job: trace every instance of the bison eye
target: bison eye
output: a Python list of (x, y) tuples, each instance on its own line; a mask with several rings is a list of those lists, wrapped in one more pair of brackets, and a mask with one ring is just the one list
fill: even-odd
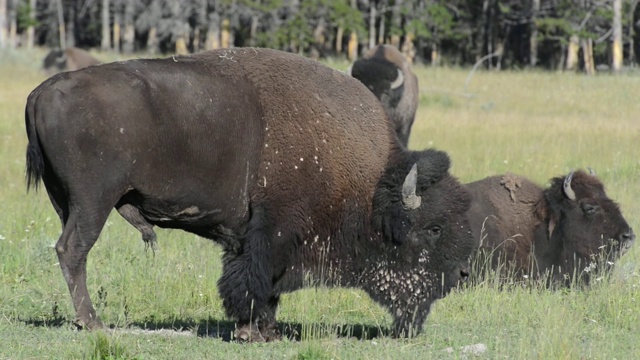
[(430, 238), (434, 238), (436, 239), (440, 237), (442, 230), (441, 226), (435, 225), (428, 228), (427, 229), (427, 233)]
[(582, 207), (583, 212), (587, 215), (589, 216), (595, 214), (598, 209), (598, 207), (597, 205), (587, 204), (583, 204)]

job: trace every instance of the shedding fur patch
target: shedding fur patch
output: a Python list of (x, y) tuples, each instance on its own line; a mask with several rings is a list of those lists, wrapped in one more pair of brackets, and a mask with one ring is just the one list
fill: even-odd
[(510, 192), (510, 197), (515, 204), (516, 200), (516, 190), (522, 186), (522, 180), (517, 175), (510, 173), (506, 173), (501, 180), (500, 183), (502, 185)]

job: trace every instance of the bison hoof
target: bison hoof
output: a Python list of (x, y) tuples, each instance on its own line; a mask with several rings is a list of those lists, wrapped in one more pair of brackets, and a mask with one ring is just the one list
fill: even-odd
[(274, 326), (271, 326), (264, 329), (261, 329), (261, 334), (267, 343), (268, 342), (280, 340), (281, 340), (282, 337), (278, 329)]
[(93, 331), (105, 329), (105, 328), (101, 321), (97, 319), (94, 319), (88, 322), (83, 320), (79, 318), (76, 318), (73, 322), (73, 324), (77, 330), (86, 330)]
[(279, 340), (282, 338), (277, 328), (273, 327), (264, 328), (260, 330), (254, 326), (245, 325), (237, 329), (234, 334), (236, 339), (241, 342), (269, 342)]
[(266, 340), (259, 331), (256, 327), (252, 327), (248, 325), (238, 328), (235, 332), (235, 337), (238, 341), (243, 342), (265, 342)]

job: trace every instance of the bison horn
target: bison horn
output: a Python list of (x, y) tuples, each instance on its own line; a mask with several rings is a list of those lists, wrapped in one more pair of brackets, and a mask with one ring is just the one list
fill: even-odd
[(591, 176), (596, 176), (596, 174), (594, 170), (590, 167), (587, 167), (588, 170)]
[(417, 164), (414, 164), (406, 177), (402, 186), (402, 200), (405, 210), (413, 210), (418, 208), (421, 204), (421, 197), (416, 195), (417, 181)]
[(567, 197), (569, 199), (573, 201), (577, 200), (576, 199), (576, 195), (571, 186), (571, 183), (574, 172), (572, 170), (572, 172), (568, 174), (564, 181), (563, 188), (564, 193)]
[(353, 64), (351, 64), (345, 72), (347, 75), (352, 77), (352, 70)]
[(390, 88), (392, 89), (396, 89), (403, 85), (404, 81), (404, 76), (401, 70), (399, 68), (398, 71), (398, 75), (396, 79), (390, 84)]

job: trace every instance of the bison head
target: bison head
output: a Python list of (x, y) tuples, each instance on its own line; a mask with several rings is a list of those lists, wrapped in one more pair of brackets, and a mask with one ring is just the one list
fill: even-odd
[(347, 71), (349, 75), (359, 80), (380, 100), (387, 114), (393, 123), (400, 142), (406, 147), (408, 142), (410, 130), (416, 113), (418, 100), (418, 81), (415, 75), (411, 72), (409, 64), (401, 53), (394, 47), (390, 45), (379, 45), (367, 52), (363, 57), (352, 64)]
[(448, 172), (450, 162), (448, 156), (443, 152), (428, 150), (412, 153), (408, 158), (388, 169), (377, 189), (374, 200), (374, 228), (385, 239), (386, 249), (382, 257), (374, 260), (375, 264), (366, 276), (364, 289), (378, 302), (389, 309), (394, 317), (395, 335), (411, 336), (420, 331), (433, 301), (444, 296), (461, 281), (468, 277), (468, 260), (474, 248), (471, 233), (465, 214), (470, 205), (470, 195)]
[(544, 195), (547, 208), (546, 210), (548, 241), (556, 248), (556, 254), (560, 257), (553, 262), (560, 265), (560, 272), (555, 272), (554, 276), (562, 276), (570, 280), (573, 274), (581, 276), (582, 280), (589, 282), (589, 272), (599, 264), (605, 263), (610, 265), (630, 248), (635, 239), (633, 231), (622, 215), (618, 205), (608, 197), (601, 182), (593, 174), (589, 174), (583, 171), (571, 172), (567, 177), (559, 177), (552, 179), (550, 188), (544, 191)]
[(95, 58), (86, 51), (75, 47), (69, 47), (64, 50), (54, 49), (48, 53), (43, 62), (43, 68), (47, 73), (51, 75), (58, 72), (65, 71), (74, 71), (86, 67), (102, 63), (97, 59)]
[(54, 73), (66, 70), (67, 66), (67, 57), (64, 51), (58, 48), (57, 48), (50, 51), (46, 56), (43, 61), (43, 69), (48, 73)]

